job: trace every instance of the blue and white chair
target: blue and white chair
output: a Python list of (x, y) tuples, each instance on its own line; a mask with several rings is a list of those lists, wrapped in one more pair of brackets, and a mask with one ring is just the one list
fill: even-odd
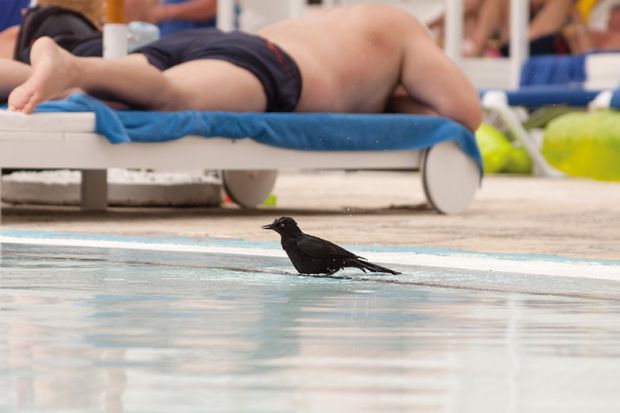
[(606, 53), (577, 56), (554, 56), (531, 58), (524, 65), (521, 76), (521, 83), (526, 85), (514, 91), (492, 90), (482, 92), (482, 106), (488, 112), (497, 115), (506, 127), (522, 144), (533, 160), (535, 174), (552, 177), (560, 177), (564, 175), (548, 164), (540, 152), (539, 146), (532, 134), (525, 129), (516, 107), (531, 109), (549, 106), (562, 105), (593, 109), (620, 108), (620, 71), (614, 69), (620, 66), (620, 53)]

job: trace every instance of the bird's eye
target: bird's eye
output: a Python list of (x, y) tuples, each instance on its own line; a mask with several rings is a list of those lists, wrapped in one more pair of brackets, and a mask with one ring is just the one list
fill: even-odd
[(284, 224), (282, 223), (281, 222), (280, 227), (284, 227)]

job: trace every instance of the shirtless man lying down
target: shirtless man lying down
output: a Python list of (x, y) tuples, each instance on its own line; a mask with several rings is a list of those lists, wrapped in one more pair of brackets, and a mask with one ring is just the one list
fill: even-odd
[(9, 110), (31, 114), (38, 103), (55, 97), (72, 88), (114, 99), (139, 108), (163, 111), (193, 110), (210, 111), (254, 111), (379, 113), (387, 110), (411, 113), (436, 114), (450, 118), (475, 131), (482, 119), (478, 93), (462, 71), (436, 46), (424, 27), (412, 16), (390, 6), (375, 4), (364, 4), (327, 10), (269, 26), (254, 35), (241, 32), (224, 33), (213, 29), (197, 29), (168, 36), (148, 45), (125, 57), (116, 59), (75, 56), (58, 47), (50, 38), (42, 37), (32, 45), (30, 66), (11, 61), (1, 61), (0, 69), (0, 94), (8, 94)]

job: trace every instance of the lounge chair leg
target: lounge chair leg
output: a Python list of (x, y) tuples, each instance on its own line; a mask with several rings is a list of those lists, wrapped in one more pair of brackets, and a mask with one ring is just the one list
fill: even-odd
[(246, 208), (254, 208), (263, 203), (268, 197), (271, 194), (277, 178), (277, 170), (257, 170), (253, 171), (223, 171), (222, 176), (223, 185), (226, 192), (233, 201), (239, 205)]
[(496, 113), (504, 123), (509, 130), (514, 134), (524, 147), (530, 156), (535, 166), (535, 172), (543, 176), (556, 178), (565, 176), (564, 174), (550, 165), (548, 163), (531, 137), (521, 124), (508, 104), (507, 98), (505, 93), (501, 91), (491, 91), (485, 93), (482, 102), (484, 109)]
[(106, 209), (107, 205), (107, 170), (82, 170), (81, 173), (82, 177), (81, 186), (81, 209), (85, 211), (102, 211)]
[(481, 182), (481, 172), (479, 166), (459, 148), (457, 143), (452, 141), (445, 141), (430, 148), (424, 153), (422, 161), (422, 175), (424, 191), (429, 202), (434, 209), (443, 214), (456, 214), (465, 210), (473, 200)]

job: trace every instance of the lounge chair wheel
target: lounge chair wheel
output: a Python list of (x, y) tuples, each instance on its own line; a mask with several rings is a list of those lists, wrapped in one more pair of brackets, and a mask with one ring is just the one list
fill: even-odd
[(422, 163), (422, 177), (425, 194), (432, 207), (442, 214), (456, 214), (465, 210), (473, 200), (480, 185), (481, 176), (479, 166), (457, 146), (459, 145), (451, 140), (433, 146), (424, 153)]
[(226, 192), (235, 203), (246, 208), (254, 208), (264, 202), (272, 192), (277, 176), (277, 170), (265, 170), (243, 171), (232, 170), (230, 171), (223, 171), (222, 175), (223, 185)]

